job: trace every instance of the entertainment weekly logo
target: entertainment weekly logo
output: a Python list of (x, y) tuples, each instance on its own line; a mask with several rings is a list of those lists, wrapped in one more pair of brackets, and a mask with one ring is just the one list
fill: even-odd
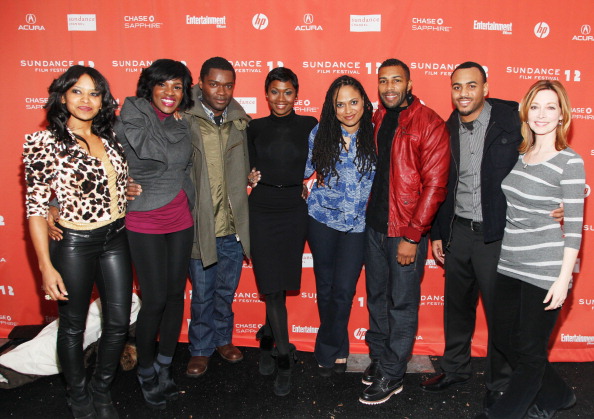
[(411, 19), (411, 29), (414, 31), (429, 31), (450, 32), (453, 26), (445, 26), (443, 18), (436, 18), (418, 17)]
[(94, 62), (81, 60), (82, 61), (68, 60), (55, 60), (33, 59), (25, 59), (20, 61), (20, 67), (31, 68), (36, 72), (45, 73), (61, 73), (66, 71), (67, 69), (76, 64), (90, 67), (94, 67)]
[(187, 25), (211, 25), (217, 28), (226, 28), (226, 16), (212, 17), (214, 16), (198, 16), (186, 15), (185, 21)]
[(350, 32), (381, 32), (381, 14), (376, 14), (374, 15), (350, 15)]
[(311, 334), (317, 334), (319, 328), (318, 327), (308, 326), (292, 325), (291, 329), (292, 333)]
[(572, 37), (573, 42), (574, 41), (589, 42), (594, 42), (594, 36), (592, 36), (592, 29), (590, 25), (588, 24), (583, 24), (580, 28), (580, 34), (577, 34)]
[(68, 14), (67, 17), (68, 31), (96, 31), (96, 14)]
[(569, 343), (586, 343), (586, 345), (594, 345), (594, 336), (587, 336), (576, 334), (571, 335), (562, 333), (560, 336), (560, 342)]
[(24, 18), (25, 23), (19, 25), (17, 30), (32, 31), (42, 31), (46, 30), (44, 26), (39, 24), (37, 24), (37, 18), (35, 14), (29, 13), (25, 15), (25, 20)]
[(156, 21), (155, 15), (127, 15), (123, 17), (124, 23), (124, 29), (161, 29), (164, 23)]
[(477, 30), (494, 31), (500, 32), (505, 35), (512, 35), (512, 22), (508, 23), (489, 22), (485, 22), (476, 20), (474, 20), (473, 25), (473, 30)]
[(247, 114), (256, 114), (257, 112), (257, 98), (255, 97), (235, 97), (236, 101), (242, 106)]

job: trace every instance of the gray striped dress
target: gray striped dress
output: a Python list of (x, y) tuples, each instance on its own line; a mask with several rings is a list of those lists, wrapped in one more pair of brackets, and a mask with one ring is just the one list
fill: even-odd
[[(579, 249), (582, 237), (585, 178), (584, 161), (572, 148), (566, 148), (548, 160), (537, 164), (524, 164), (522, 154), (513, 169), (501, 184), (507, 201), (507, 219), (498, 268), (498, 272), (548, 290), (559, 275), (563, 257), (564, 247)], [(565, 213), (563, 229), (548, 213), (557, 208), (562, 201)]]

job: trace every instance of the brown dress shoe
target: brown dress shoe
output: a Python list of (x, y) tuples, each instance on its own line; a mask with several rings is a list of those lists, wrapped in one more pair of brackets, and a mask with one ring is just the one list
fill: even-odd
[(231, 363), (236, 363), (243, 360), (243, 355), (239, 349), (231, 343), (216, 348), (217, 351), (223, 359)]
[(208, 367), (209, 357), (207, 356), (192, 356), (189, 361), (187, 367), (186, 376), (194, 378), (199, 377), (203, 375), (207, 371)]

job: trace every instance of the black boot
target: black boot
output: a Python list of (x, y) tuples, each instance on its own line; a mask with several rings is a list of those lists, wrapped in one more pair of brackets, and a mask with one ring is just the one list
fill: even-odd
[(162, 410), (166, 408), (166, 401), (164, 396), (160, 389), (157, 374), (153, 374), (153, 377), (146, 377), (138, 376), (143, 396), (146, 403), (150, 408), (158, 410)]
[(274, 346), (274, 340), (272, 336), (265, 335), (260, 338), (260, 350), (259, 369), (259, 373), (264, 376), (268, 376), (273, 374), (276, 367), (276, 363), (272, 353)]
[(296, 351), (294, 345), (291, 345), (291, 349), (289, 354), (279, 354), (277, 357), (277, 375), (274, 384), (274, 394), (278, 396), (285, 396), (289, 394), (291, 390), (291, 378), (293, 365), (296, 361)]
[(179, 391), (177, 386), (173, 379), (172, 374), (172, 368), (171, 364), (167, 365), (162, 364), (157, 361), (155, 362), (159, 367), (158, 380), (160, 393), (161, 392), (166, 400), (176, 400), (179, 396)]
[(96, 419), (97, 417), (93, 403), (93, 399), (91, 393), (86, 388), (85, 393), (87, 394), (76, 398), (68, 397), (67, 402), (75, 419)]
[(105, 388), (95, 381), (95, 379), (91, 379), (90, 389), (93, 399), (93, 405), (98, 419), (119, 419), (119, 415), (112, 402), (112, 401), (109, 389)]

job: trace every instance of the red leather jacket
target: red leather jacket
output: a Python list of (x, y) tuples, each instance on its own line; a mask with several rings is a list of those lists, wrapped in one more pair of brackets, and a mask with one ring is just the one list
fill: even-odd
[[(420, 240), (421, 236), (429, 231), (432, 222), (440, 205), (446, 197), (450, 154), (449, 136), (444, 120), (432, 110), (421, 103), (415, 96), (409, 107), (400, 114), (398, 125), (393, 141), (390, 161), (388, 231), (388, 237), (400, 237), (405, 236), (416, 241)], [(378, 132), (386, 112), (382, 102), (374, 115), (375, 133), (376, 142)]]

